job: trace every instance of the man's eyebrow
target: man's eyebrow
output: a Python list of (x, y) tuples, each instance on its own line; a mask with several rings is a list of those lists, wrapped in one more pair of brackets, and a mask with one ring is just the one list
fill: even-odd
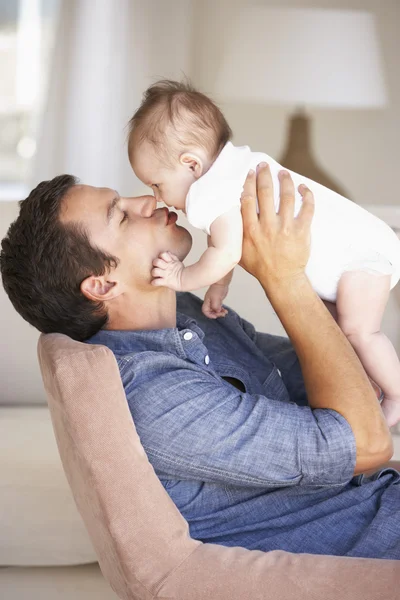
[(116, 196), (112, 199), (108, 205), (107, 210), (106, 221), (107, 225), (109, 224), (112, 218), (117, 204), (120, 199), (120, 195), (115, 191)]

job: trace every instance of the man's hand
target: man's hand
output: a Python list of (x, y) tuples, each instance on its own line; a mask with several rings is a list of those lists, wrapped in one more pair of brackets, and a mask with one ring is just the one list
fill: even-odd
[[(299, 191), (303, 199), (303, 203), (297, 217), (294, 217), (295, 191), (293, 183), (289, 173), (284, 171), (279, 172), (280, 188), (280, 204), (278, 214), (275, 210), (273, 186), (270, 170), (266, 163), (261, 163), (257, 170), (257, 175), (251, 170), (245, 183), (241, 199), (241, 206), (243, 222), (243, 247), (240, 265), (259, 280), (263, 285), (267, 282), (273, 284), (279, 280), (295, 278), (303, 274), (309, 258), (310, 246), (310, 227), (314, 211), (314, 200), (312, 192), (304, 185), (299, 186)], [(257, 214), (257, 198), (259, 207), (259, 214)]]
[(153, 267), (151, 274), (153, 278), (151, 284), (155, 286), (164, 286), (177, 291), (181, 291), (182, 279), (182, 274), (185, 267), (176, 255), (175, 255), (167, 251), (161, 253), (153, 262)]
[[(244, 233), (243, 242), (242, 266), (258, 278), (283, 325), (299, 358), (310, 407), (314, 409), (327, 409), (334, 410), (346, 419), (352, 430), (356, 448), (355, 475), (378, 467), (390, 459), (393, 452), (391, 436), (375, 393), (362, 366), (351, 345), (313, 289), (305, 273), (310, 249), (310, 227), (314, 210), (313, 194), (304, 186), (299, 187), (304, 202), (296, 218), (294, 214), (295, 190), (289, 174), (280, 174), (280, 207), (277, 214), (275, 210), (271, 176), (267, 166), (260, 166), (256, 176), (251, 172), (246, 181), (242, 198), (242, 212)], [(259, 204), (259, 215), (256, 209), (256, 197)]]

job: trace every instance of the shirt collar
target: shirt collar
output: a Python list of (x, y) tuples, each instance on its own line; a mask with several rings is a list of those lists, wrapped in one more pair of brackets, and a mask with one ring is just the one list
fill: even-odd
[(154, 330), (112, 330), (102, 329), (86, 341), (86, 343), (104, 345), (111, 349), (115, 354), (123, 354), (135, 351), (147, 350), (160, 351), (169, 350), (175, 346), (176, 336), (185, 330), (189, 330), (196, 333), (202, 341), (204, 338), (204, 333), (197, 323), (196, 320), (181, 313), (177, 312), (177, 327)]

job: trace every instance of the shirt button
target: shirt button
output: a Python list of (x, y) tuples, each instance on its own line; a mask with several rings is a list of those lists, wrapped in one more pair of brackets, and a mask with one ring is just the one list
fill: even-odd
[(191, 332), (185, 332), (183, 336), (184, 340), (186, 340), (187, 341), (192, 339), (193, 335)]
[(204, 361), (206, 365), (208, 365), (210, 361), (210, 359), (208, 355), (206, 355)]

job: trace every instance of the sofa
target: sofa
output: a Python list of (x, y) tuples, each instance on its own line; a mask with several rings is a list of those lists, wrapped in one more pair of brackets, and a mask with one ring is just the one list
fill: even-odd
[[(78, 510), (61, 463), (37, 358), (38, 333), (21, 319), (11, 305), (2, 287), (0, 286), (0, 313), (2, 317), (2, 334), (0, 374), (2, 384), (0, 395), (0, 598), (9, 600), (86, 599), (106, 600), (117, 598), (99, 568), (93, 542)], [(18, 204), (14, 202), (0, 203), (0, 239), (4, 236), (9, 225), (18, 214)], [(395, 437), (395, 458), (400, 458), (400, 437)]]

